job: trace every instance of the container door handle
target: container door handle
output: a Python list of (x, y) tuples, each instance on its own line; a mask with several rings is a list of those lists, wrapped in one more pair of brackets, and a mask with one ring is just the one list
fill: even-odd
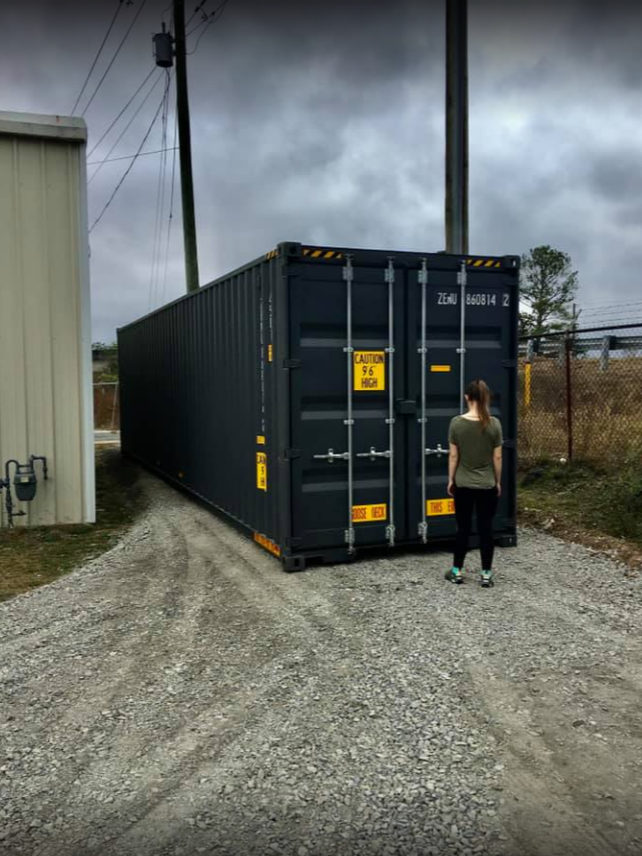
[(435, 449), (427, 448), (425, 450), (425, 455), (428, 456), (435, 455), (438, 457), (449, 454), (449, 448), (443, 448), (440, 442)]
[(319, 460), (326, 460), (330, 463), (332, 463), (336, 460), (344, 460), (348, 461), (352, 458), (349, 452), (339, 453), (335, 453), (331, 447), (326, 454), (318, 454), (313, 456), (314, 459)]
[(383, 458), (390, 459), (391, 455), (391, 450), (381, 451), (377, 451), (374, 446), (367, 452), (357, 453), (356, 458), (369, 458), (372, 460), (379, 458)]

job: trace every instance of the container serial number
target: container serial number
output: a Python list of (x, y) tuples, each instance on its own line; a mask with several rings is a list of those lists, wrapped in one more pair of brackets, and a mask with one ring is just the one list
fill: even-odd
[[(467, 306), (485, 306), (494, 307), (500, 305), (505, 308), (510, 307), (510, 294), (506, 293), (500, 295), (496, 293), (489, 293), (467, 292), (465, 302)], [(449, 305), (453, 306), (457, 305), (459, 296), (457, 292), (437, 292), (437, 305)]]

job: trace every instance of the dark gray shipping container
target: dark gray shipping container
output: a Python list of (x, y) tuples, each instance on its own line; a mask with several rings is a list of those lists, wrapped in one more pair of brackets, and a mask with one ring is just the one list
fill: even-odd
[(519, 257), (498, 258), (314, 247), (284, 242), (264, 256), (118, 331), (123, 452), (197, 497), (247, 530), (258, 544), (280, 558), (287, 570), (303, 569), (309, 561), (342, 561), (368, 548), (428, 543), (454, 537), (454, 511), (446, 493), (449, 420), (461, 411), (462, 385), (483, 377), (493, 390), (493, 414), (501, 418), (505, 438), (503, 493), (495, 523), (498, 544), (515, 545), (516, 509), (516, 396)]

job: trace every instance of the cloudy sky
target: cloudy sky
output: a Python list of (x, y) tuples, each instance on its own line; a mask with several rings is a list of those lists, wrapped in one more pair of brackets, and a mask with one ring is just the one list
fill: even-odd
[[(287, 240), (335, 245), (430, 251), (443, 249), (444, 135), (444, 0), (229, 0), (225, 9), (206, 29), (205, 23), (188, 38), (193, 154), (201, 282), (205, 282)], [(570, 253), (581, 283), (579, 299), (587, 320), (619, 320), (642, 308), (642, 51), (642, 12), (632, 2), (576, 0), (505, 2), (475, 0), (469, 4), (470, 144), (470, 250), (480, 254), (520, 253), (545, 242)], [(91, 235), (94, 340), (113, 340), (116, 328), (184, 291), (178, 166), (173, 223), (165, 266), (172, 160), (171, 150), (166, 159), (163, 216), (156, 226), (161, 155), (141, 156)], [(69, 114), (120, 0), (36, 0), (28, 5), (4, 2), (0, 11), (0, 109)], [(151, 36), (170, 15), (167, 0), (124, 0), (109, 38), (76, 111), (84, 114), (89, 127), (90, 177), (102, 159), (135, 154), (163, 97), (163, 72), (155, 72), (95, 152), (90, 152), (153, 67)], [(98, 217), (130, 161), (106, 162), (89, 185), (90, 224)], [(203, 10), (194, 13), (197, 0), (185, 0), (191, 30), (222, 1), (205, 0)], [(137, 14), (131, 32), (89, 107), (85, 108), (117, 47)], [(142, 151), (162, 148), (162, 112)], [(174, 118), (172, 84), (165, 145), (173, 146)]]

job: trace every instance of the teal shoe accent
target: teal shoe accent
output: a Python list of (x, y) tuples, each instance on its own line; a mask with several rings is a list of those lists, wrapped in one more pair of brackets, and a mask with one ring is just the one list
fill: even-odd
[(464, 582), (464, 578), (460, 569), (454, 567), (445, 573), (445, 579), (456, 584), (460, 584)]

